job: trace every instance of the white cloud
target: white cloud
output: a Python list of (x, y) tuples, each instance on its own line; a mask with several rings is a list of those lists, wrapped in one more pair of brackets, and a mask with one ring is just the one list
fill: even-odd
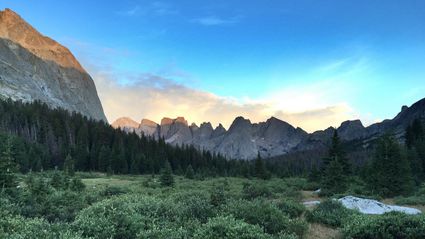
[(348, 104), (342, 102), (331, 104), (326, 104), (326, 99), (322, 97), (333, 90), (321, 93), (314, 93), (318, 88), (319, 83), (310, 87), (289, 88), (281, 90), (280, 99), (273, 96), (268, 98), (239, 100), (229, 97), (223, 97), (204, 91), (190, 88), (161, 77), (149, 74), (141, 74), (137, 76), (127, 77), (135, 80), (127, 84), (119, 84), (116, 76), (109, 72), (91, 69), (105, 112), (110, 122), (120, 117), (125, 116), (131, 117), (137, 121), (146, 118), (159, 122), (163, 116), (174, 117), (183, 116), (190, 122), (201, 123), (208, 120), (214, 125), (221, 123), (228, 128), (236, 116), (244, 116), (254, 122), (263, 121), (270, 117), (275, 116), (295, 126), (300, 127), (309, 132), (331, 126), (338, 126), (343, 121), (356, 116)]

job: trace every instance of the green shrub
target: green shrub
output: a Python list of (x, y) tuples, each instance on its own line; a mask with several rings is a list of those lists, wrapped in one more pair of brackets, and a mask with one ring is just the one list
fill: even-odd
[(58, 191), (46, 197), (46, 201), (43, 205), (42, 214), (39, 215), (42, 216), (46, 219), (51, 222), (60, 222), (58, 221), (70, 222), (74, 220), (78, 212), (87, 206), (89, 206), (85, 202), (84, 195), (79, 194), (75, 192), (69, 191)]
[(275, 204), (279, 209), (290, 217), (293, 218), (299, 217), (300, 216), (304, 213), (305, 209), (304, 205), (292, 200), (281, 200), (275, 203)]
[(134, 206), (124, 201), (120, 202), (116, 200), (106, 200), (95, 204), (81, 211), (78, 215), (74, 223), (76, 230), (82, 231), (83, 235), (86, 236), (96, 238), (136, 238), (136, 234), (141, 228), (141, 217), (138, 215)]
[(185, 193), (180, 193), (173, 196), (174, 202), (176, 204), (176, 208), (178, 213), (179, 220), (191, 220), (195, 219), (202, 222), (206, 222), (208, 217), (211, 217), (213, 214), (213, 205), (210, 204), (210, 200), (207, 193), (200, 192), (189, 192)]
[(12, 217), (0, 217), (0, 238), (17, 239), (29, 239), (33, 238), (54, 239), (78, 239), (83, 237), (79, 233), (71, 231), (68, 227), (57, 224), (50, 224), (46, 221), (38, 218), (30, 219), (19, 216)]
[(104, 190), (103, 190), (101, 194), (104, 196), (108, 197), (113, 196), (125, 194), (129, 192), (127, 189), (115, 186), (106, 186)]
[(321, 203), (311, 212), (307, 212), (306, 217), (309, 222), (314, 222), (324, 224), (333, 227), (341, 227), (348, 218), (356, 212), (352, 210), (345, 208), (342, 204), (335, 200), (328, 200)]
[(210, 202), (213, 206), (218, 207), (226, 203), (226, 190), (225, 185), (215, 185), (210, 194)]
[(194, 237), (196, 239), (215, 239), (219, 238), (226, 239), (266, 239), (273, 238), (269, 235), (265, 234), (261, 228), (257, 225), (252, 225), (245, 222), (241, 220), (236, 219), (231, 216), (221, 216), (212, 218), (205, 224), (196, 231)]
[(416, 215), (407, 215), (403, 213), (397, 213), (393, 212), (378, 216), (356, 215), (351, 218), (345, 225), (343, 229), (343, 233), (345, 238), (367, 239), (371, 238), (376, 239), (392, 239), (390, 238), (399, 239), (410, 238), (414, 239), (419, 238), (425, 238), (425, 217)]
[(186, 229), (181, 227), (177, 228), (173, 227), (169, 228), (162, 226), (155, 226), (153, 228), (139, 232), (137, 236), (138, 239), (176, 239), (189, 238), (189, 235), (191, 235)]
[(80, 178), (75, 177), (71, 179), (69, 186), (70, 190), (80, 192), (84, 190), (85, 189), (85, 185)]
[(307, 225), (303, 222), (296, 219), (292, 219), (278, 208), (274, 205), (270, 203), (263, 200), (256, 200), (252, 201), (242, 200), (231, 200), (226, 206), (225, 212), (234, 216), (235, 218), (244, 220), (246, 222), (255, 225), (260, 225), (268, 233), (273, 234), (277, 234), (280, 232), (290, 233), (294, 233), (300, 236), (303, 235), (307, 228)]
[(178, 213), (172, 201), (165, 201), (159, 198), (146, 196), (134, 195), (122, 195), (96, 203), (89, 207), (82, 210), (77, 216), (73, 224), (75, 229), (82, 232), (84, 236), (96, 238), (135, 238), (144, 230), (151, 230), (157, 227), (169, 227), (170, 222), (176, 222)]
[(260, 185), (256, 183), (252, 184), (248, 183), (245, 183), (243, 186), (242, 192), (243, 198), (250, 200), (261, 197), (270, 197), (272, 194), (268, 187), (264, 185)]

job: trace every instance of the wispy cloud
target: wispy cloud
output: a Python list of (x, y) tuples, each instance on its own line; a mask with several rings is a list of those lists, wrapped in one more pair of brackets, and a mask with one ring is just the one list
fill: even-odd
[(159, 1), (155, 1), (147, 5), (142, 7), (138, 5), (126, 10), (116, 12), (118, 15), (130, 17), (142, 15), (164, 16), (178, 14), (179, 12), (177, 8), (176, 8), (172, 5), (168, 3)]
[(240, 17), (236, 17), (225, 19), (227, 18), (223, 18), (216, 16), (207, 16), (205, 17), (192, 19), (192, 22), (205, 26), (211, 26), (228, 25), (235, 24), (239, 22), (240, 21)]

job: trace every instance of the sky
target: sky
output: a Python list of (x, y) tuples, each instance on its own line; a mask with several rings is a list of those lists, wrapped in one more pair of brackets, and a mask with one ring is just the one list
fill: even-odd
[(0, 8), (11, 8), (43, 34), (56, 40), (70, 49), (94, 79), (107, 118), (111, 122), (122, 116), (130, 117), (137, 121), (146, 118), (159, 122), (161, 118), (183, 116), (190, 122), (201, 123), (208, 120), (215, 126), (222, 122), (227, 129), (237, 115), (259, 122), (274, 116), (310, 132), (332, 126), (337, 127), (344, 120), (361, 119), (365, 126), (392, 117), (399, 112), (402, 105), (410, 105), (425, 97), (425, 0), (345, 0), (221, 0), (209, 1), (187, 0), (170, 1), (142, 0), (103, 1), (71, 0), (57, 1), (49, 0), (1, 0)]

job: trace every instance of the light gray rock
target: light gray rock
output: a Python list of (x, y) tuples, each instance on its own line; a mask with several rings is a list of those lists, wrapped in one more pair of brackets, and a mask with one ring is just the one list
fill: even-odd
[(382, 214), (393, 211), (400, 212), (408, 214), (418, 214), (423, 213), (419, 210), (414, 208), (398, 206), (394, 205), (388, 205), (380, 202), (376, 200), (360, 198), (352, 196), (346, 196), (337, 200), (342, 203), (343, 206), (349, 209), (353, 209), (358, 211), (364, 214)]
[(86, 71), (81, 66), (69, 50), (53, 40), (40, 34), (13, 11), (7, 9), (0, 12), (0, 97), (29, 102), (36, 100), (40, 100), (53, 108), (61, 107), (72, 112), (78, 112), (91, 118), (107, 122), (93, 81)]

